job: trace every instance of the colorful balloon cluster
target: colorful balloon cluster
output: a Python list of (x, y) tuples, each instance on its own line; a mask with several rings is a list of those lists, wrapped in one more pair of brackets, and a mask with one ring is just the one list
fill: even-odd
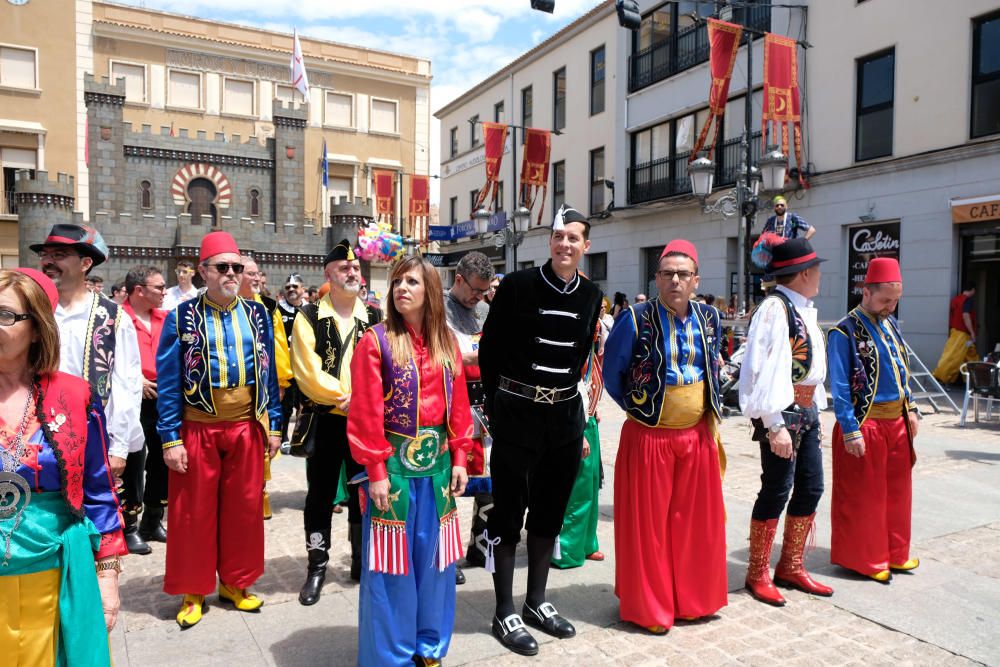
[(358, 254), (361, 259), (368, 261), (392, 262), (404, 254), (404, 249), (401, 235), (393, 232), (391, 226), (385, 222), (372, 222), (359, 230), (358, 241)]

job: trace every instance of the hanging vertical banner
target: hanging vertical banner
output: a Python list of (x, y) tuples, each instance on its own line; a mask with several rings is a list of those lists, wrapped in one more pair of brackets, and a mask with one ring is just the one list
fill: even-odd
[(804, 187), (808, 187), (803, 176), (801, 122), (797, 66), (797, 44), (794, 39), (769, 33), (765, 35), (764, 54), (764, 73), (762, 127), (762, 144), (765, 151), (768, 141), (768, 122), (772, 124), (771, 131), (776, 134), (780, 126), (781, 138), (781, 150), (785, 155), (789, 155), (789, 123), (794, 131), (794, 147), (796, 163), (799, 168), (799, 183)]
[(486, 182), (480, 191), (473, 209), (470, 213), (470, 218), (474, 216), (475, 211), (485, 203), (491, 205), (494, 200), (500, 177), (500, 171), (506, 139), (509, 130), (509, 126), (502, 124), (483, 121), (482, 126), (485, 155)]
[(551, 133), (547, 130), (526, 127), (524, 141), (522, 148), (523, 156), (521, 175), (521, 200), (530, 211), (540, 192), (542, 197), (536, 224), (541, 224), (548, 181), (551, 144)]
[(374, 188), (376, 203), (376, 216), (391, 222), (393, 218), (394, 173), (391, 171), (375, 169), (373, 172)]
[(707, 25), (710, 47), (710, 71), (712, 78), (709, 99), (709, 116), (698, 137), (690, 153), (689, 162), (697, 158), (698, 153), (703, 147), (714, 119), (715, 131), (708, 152), (710, 160), (717, 142), (726, 107), (731, 78), (743, 30), (742, 26), (714, 19), (707, 19)]
[(410, 175), (410, 184), (409, 216), (411, 221), (411, 235), (421, 243), (426, 243), (428, 239), (428, 232), (427, 227), (429, 219), (429, 176)]

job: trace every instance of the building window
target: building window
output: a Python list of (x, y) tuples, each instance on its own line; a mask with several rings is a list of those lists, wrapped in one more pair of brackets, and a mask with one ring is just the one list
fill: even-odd
[(505, 105), (504, 101), (499, 101), (494, 106), (494, 122), (499, 123), (504, 123)]
[(470, 215), (470, 219), (476, 208), (480, 191), (477, 189), (473, 189), (475, 190), (470, 191), (470, 202), (469, 207)]
[(566, 124), (566, 69), (564, 67), (553, 73), (553, 130), (560, 130), (564, 128)]
[(247, 116), (253, 116), (255, 112), (255, 85), (253, 81), (225, 78), (223, 85), (223, 113)]
[(0, 48), (0, 86), (31, 89), (38, 89), (37, 70), (37, 53), (35, 49), (4, 46)]
[(398, 133), (397, 111), (398, 105), (396, 101), (377, 99), (373, 98), (371, 104), (371, 131), (393, 134)]
[(197, 73), (173, 70), (168, 72), (168, 105), (181, 108), (200, 109), (202, 105), (201, 86), (201, 75)]
[(561, 161), (552, 164), (552, 177), (553, 181), (552, 185), (553, 199), (553, 212), (558, 211), (565, 202), (565, 161)]
[(303, 103), (304, 99), (301, 93), (295, 87), (288, 85), (281, 85), (279, 84), (275, 86), (275, 98), (290, 104), (295, 103)]
[(324, 124), (328, 126), (350, 128), (354, 127), (353, 101), (353, 96), (349, 94), (336, 93), (327, 91), (325, 95), (325, 111)]
[(856, 140), (855, 161), (861, 161), (891, 155), (893, 144), (894, 78), (894, 48), (857, 60)]
[(152, 199), (151, 182), (147, 180), (142, 180), (139, 186), (139, 194), (140, 208), (144, 210), (149, 210), (153, 208), (152, 203)]
[(217, 190), (212, 181), (206, 178), (196, 178), (191, 180), (187, 187), (189, 203), (187, 212), (191, 215), (191, 223), (195, 225), (202, 225), (215, 226), (217, 222), (217, 209), (215, 205)]
[(474, 148), (479, 145), (481, 134), (479, 115), (473, 116), (470, 122), (470, 148)]
[(590, 214), (593, 215), (604, 210), (604, 147), (590, 151)]
[(504, 203), (504, 182), (500, 180), (497, 184), (493, 200), (493, 210), (498, 211), (502, 210)]
[(34, 177), (36, 169), (40, 167), (37, 160), (37, 154), (35, 150), (2, 147), (0, 151), (0, 168), (2, 168), (2, 174), (0, 196), (0, 215), (17, 215), (17, 209), (14, 199), (14, 186), (17, 176), (17, 171), (26, 170), (30, 171), (30, 177)]
[(110, 64), (111, 77), (115, 82), (119, 78), (125, 78), (125, 97), (127, 102), (144, 103), (147, 101), (146, 85), (146, 69), (144, 65), (132, 64), (112, 61)]
[(458, 128), (456, 127), (450, 129), (450, 157), (455, 157), (458, 152)]
[(595, 115), (605, 110), (605, 46), (601, 47), (590, 52), (590, 114)]
[(261, 195), (258, 189), (254, 188), (249, 191), (249, 213), (250, 217), (259, 217), (261, 208)]
[(529, 86), (521, 90), (521, 125), (526, 128), (531, 127), (533, 120), (533, 96), (532, 87)]
[(664, 5), (643, 16), (638, 30), (633, 33), (633, 53), (639, 52), (666, 41), (672, 34), (672, 4), (664, 4)]
[(588, 255), (587, 272), (588, 278), (592, 281), (602, 281), (607, 280), (607, 252), (601, 252), (599, 253), (592, 253)]
[(452, 225), (456, 225), (458, 221), (457, 218), (457, 196), (449, 198), (449, 223)]
[(971, 126), (971, 137), (976, 138), (1000, 132), (1000, 12), (974, 20), (973, 37), (972, 107)]

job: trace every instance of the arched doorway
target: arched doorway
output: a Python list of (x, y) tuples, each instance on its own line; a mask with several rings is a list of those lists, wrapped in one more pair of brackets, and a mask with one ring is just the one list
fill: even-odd
[(192, 224), (210, 224), (210, 226), (217, 226), (217, 211), (214, 203), (217, 191), (215, 185), (209, 180), (205, 178), (195, 178), (190, 181), (187, 188), (189, 201), (188, 210), (192, 219)]

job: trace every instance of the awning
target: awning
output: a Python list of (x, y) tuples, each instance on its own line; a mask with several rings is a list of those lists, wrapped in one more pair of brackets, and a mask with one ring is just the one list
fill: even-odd
[(44, 126), (37, 122), (6, 119), (0, 118), (0, 131), (37, 135), (38, 134), (46, 134), (47, 131)]
[(1000, 194), (990, 195), (970, 198), (954, 199), (950, 201), (953, 223), (958, 224), (994, 221), (1000, 221)]

